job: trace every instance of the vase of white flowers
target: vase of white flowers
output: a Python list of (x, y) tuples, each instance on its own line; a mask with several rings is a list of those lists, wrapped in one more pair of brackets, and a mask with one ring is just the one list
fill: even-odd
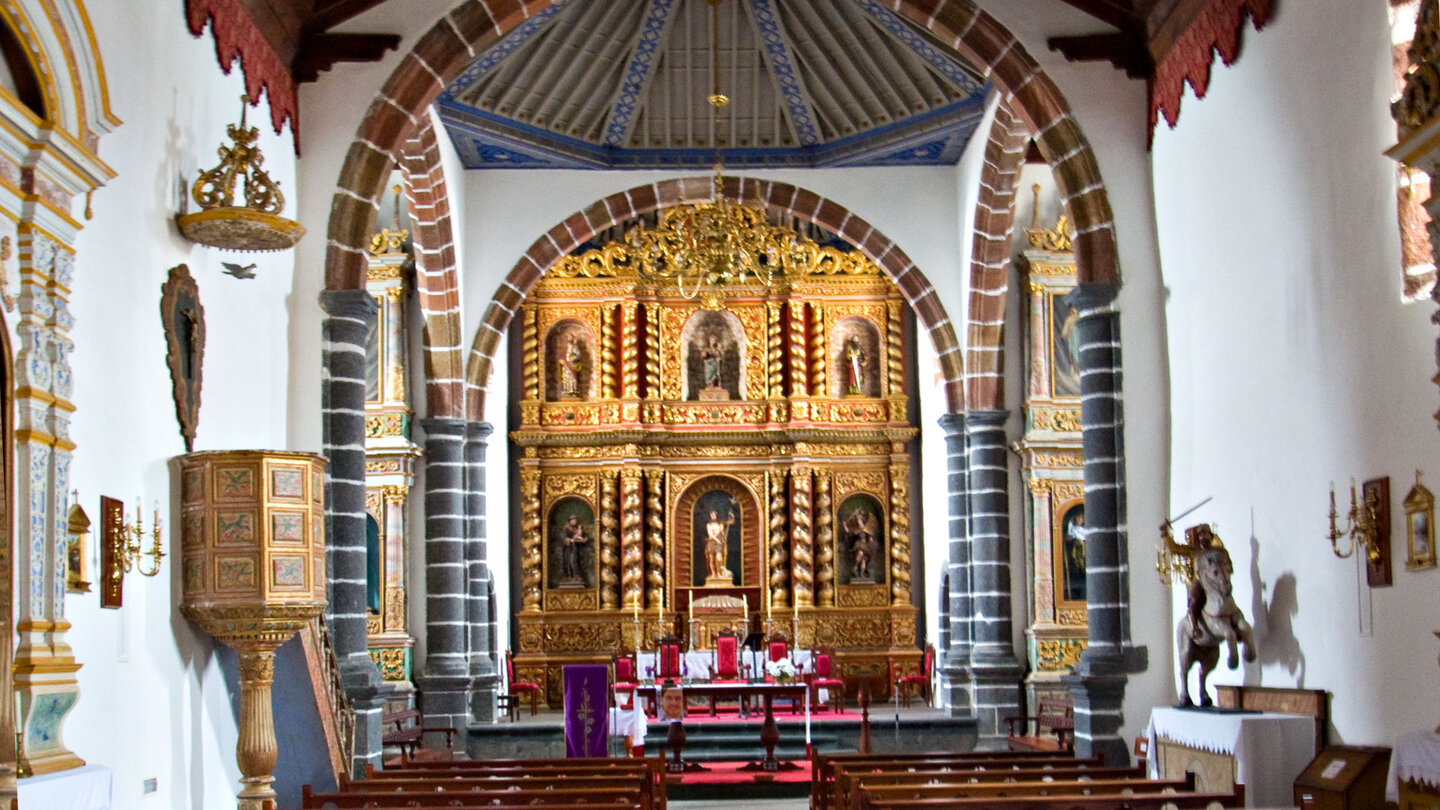
[(781, 683), (789, 683), (797, 677), (797, 670), (793, 662), (787, 658), (768, 661), (765, 666), (767, 675), (775, 681)]

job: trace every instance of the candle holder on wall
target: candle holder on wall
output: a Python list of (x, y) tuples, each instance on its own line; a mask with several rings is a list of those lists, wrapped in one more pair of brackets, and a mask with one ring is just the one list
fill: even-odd
[[(159, 518), (158, 503), (155, 509), (151, 529), (146, 533), (139, 498), (136, 502), (134, 523), (127, 522), (124, 515), (124, 503), (118, 499), (101, 496), (101, 607), (121, 607), (123, 603), (123, 579), (125, 574), (135, 570), (147, 578), (159, 574), (161, 559), (165, 556), (162, 546), (163, 526)], [(147, 549), (146, 544), (147, 533), (150, 540)]]
[[(1364, 549), (1367, 573), (1367, 583), (1372, 587), (1392, 585), (1390, 549), (1389, 476), (1368, 480), (1362, 485), (1358, 499), (1353, 481), (1350, 490), (1351, 503), (1342, 529), (1339, 523), (1333, 484), (1330, 491), (1329, 532), (1327, 536), (1336, 557), (1347, 559), (1358, 549)], [(1338, 540), (1348, 538), (1348, 547), (1342, 552)]]

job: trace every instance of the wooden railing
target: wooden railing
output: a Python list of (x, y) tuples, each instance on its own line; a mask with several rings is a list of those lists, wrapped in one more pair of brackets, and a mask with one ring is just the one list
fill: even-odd
[(338, 786), (348, 782), (353, 754), (354, 734), (354, 717), (342, 684), (333, 647), (322, 615), (311, 621), (300, 633), (308, 670), (316, 698), (331, 765)]

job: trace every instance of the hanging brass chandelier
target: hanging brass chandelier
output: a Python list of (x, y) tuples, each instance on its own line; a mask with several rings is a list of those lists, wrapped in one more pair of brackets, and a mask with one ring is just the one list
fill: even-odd
[(791, 265), (803, 261), (815, 244), (799, 238), (794, 228), (771, 224), (758, 192), (753, 204), (729, 201), (723, 194), (723, 161), (717, 136), (719, 111), (729, 103), (729, 98), (720, 92), (718, 57), (718, 7), (721, 0), (706, 0), (712, 11), (712, 91), (708, 98), (711, 109), (711, 138), (717, 152), (710, 202), (677, 206), (664, 210), (654, 231), (639, 225), (626, 233), (626, 242), (637, 271), (645, 279), (675, 286), (686, 300), (699, 297), (707, 308), (719, 308), (728, 286), (749, 283), (772, 287)]

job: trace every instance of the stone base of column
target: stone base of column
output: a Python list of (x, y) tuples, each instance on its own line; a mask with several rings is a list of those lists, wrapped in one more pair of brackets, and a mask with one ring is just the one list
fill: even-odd
[(495, 673), (487, 673), (473, 678), (470, 683), (469, 694), (469, 714), (471, 722), (480, 723), (494, 723), (497, 719), (497, 703), (499, 679)]
[(1020, 700), (1024, 671), (1016, 658), (1009, 655), (994, 655), (974, 654), (972, 658), (970, 671), (974, 686), (974, 709), (979, 737), (978, 751), (1005, 748), (1007, 732), (1004, 718), (1021, 715)]
[(449, 727), (455, 729), (458, 738), (462, 740), (469, 721), (471, 678), (467, 675), (427, 674), (420, 677), (417, 682), (421, 695), (421, 706), (423, 725), (430, 727)]
[(1129, 673), (1144, 671), (1148, 665), (1148, 653), (1144, 647), (1128, 648), (1123, 653), (1093, 654), (1088, 650), (1083, 654), (1074, 674), (1061, 679), (1070, 691), (1074, 704), (1075, 728), (1075, 752), (1077, 757), (1103, 756), (1107, 765), (1124, 766), (1130, 763), (1130, 748), (1119, 734), (1123, 721), (1122, 706)]
[[(362, 778), (366, 764), (380, 769), (383, 761), (383, 727), (382, 718), (386, 700), (396, 689), (396, 683), (383, 681), (366, 653), (363, 662), (352, 663), (348, 660), (342, 661), (337, 666), (354, 719), (353, 753), (351, 767), (351, 777)], [(368, 668), (360, 664), (369, 664)]]
[(972, 686), (968, 667), (948, 660), (941, 669), (940, 688), (942, 698), (941, 704), (947, 707), (948, 715), (953, 718), (974, 718), (971, 690)]

